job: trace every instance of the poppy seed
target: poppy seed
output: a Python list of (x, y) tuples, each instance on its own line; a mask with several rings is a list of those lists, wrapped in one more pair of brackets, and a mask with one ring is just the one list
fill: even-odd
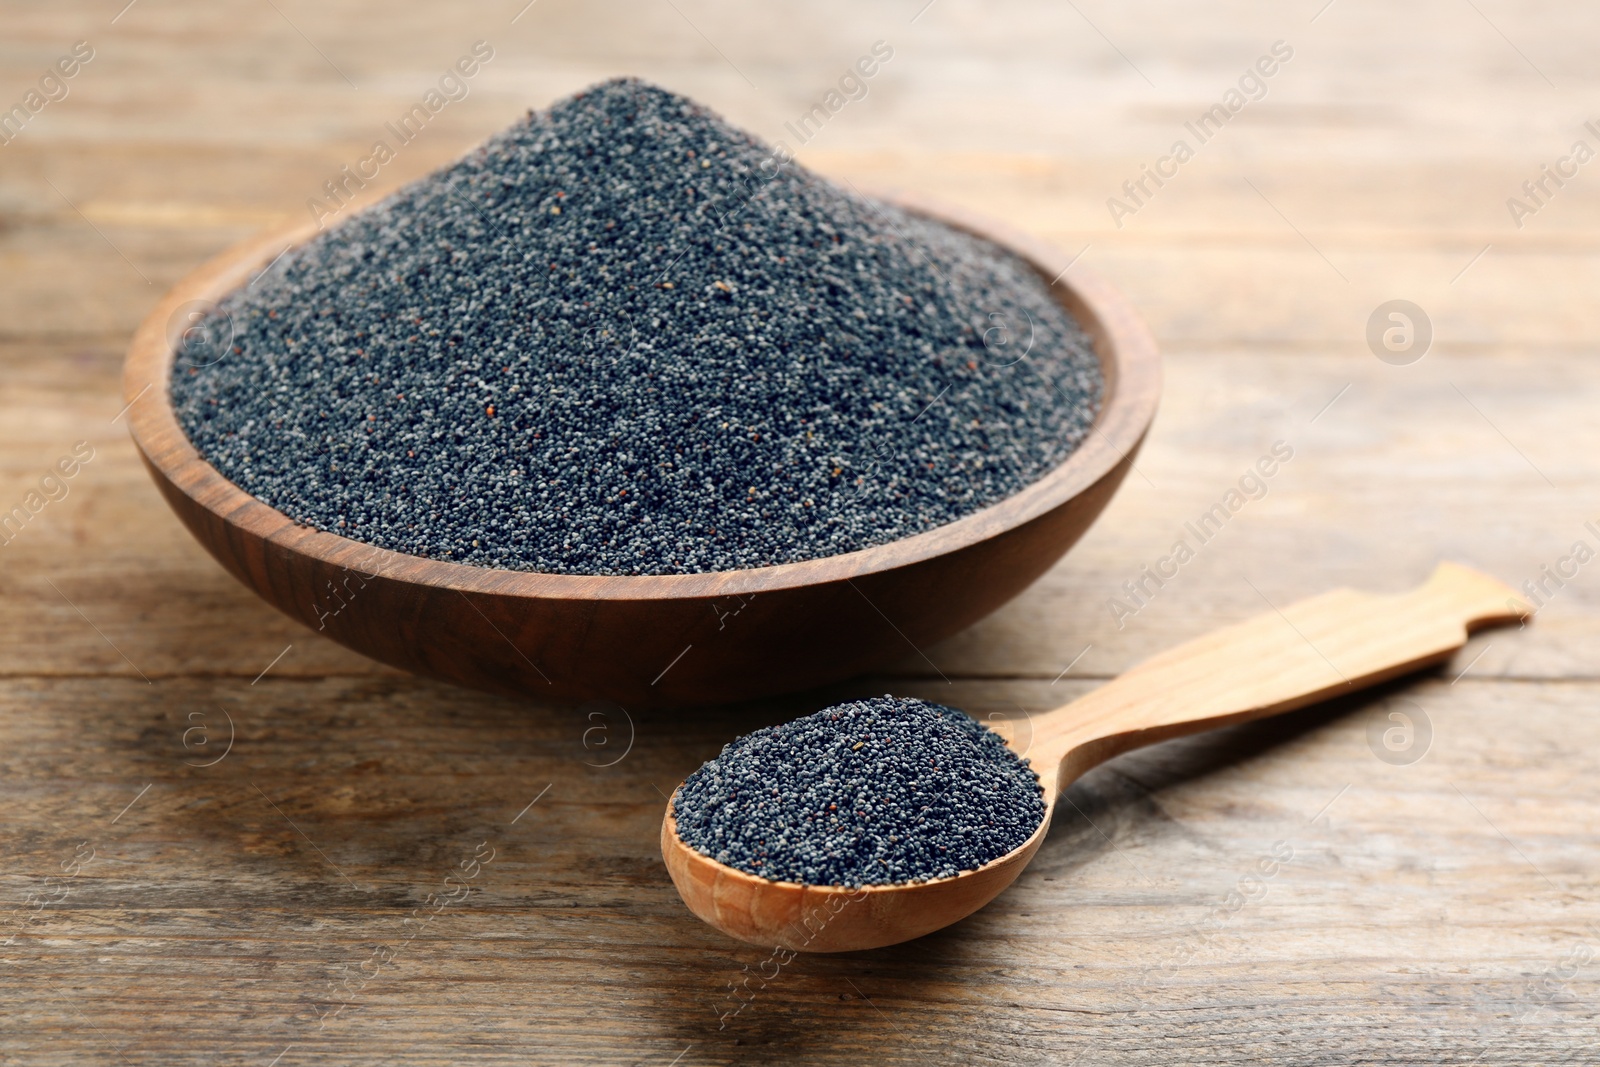
[(914, 882), (951, 877), (1001, 857), (1026, 842), (1045, 816), (1039, 776), (992, 731), (958, 710), (920, 700), (887, 696), (836, 705), (806, 717), (739, 737), (687, 778), (673, 798), (678, 837), (692, 848), (728, 866), (777, 881), (849, 886)]
[(289, 251), (256, 280), (219, 301), (210, 325), (233, 335), (224, 358), (202, 366), (177, 361), (170, 387), (179, 421), (201, 455), (233, 483), (302, 524), (404, 553), (480, 566), (574, 574), (693, 573), (787, 563), (850, 552), (922, 533), (1003, 500), (1059, 465), (1086, 437), (1104, 386), (1091, 343), (1028, 264), (989, 242), (853, 193), (788, 162), (698, 104), (635, 79), (606, 82), (526, 117), (456, 162)]

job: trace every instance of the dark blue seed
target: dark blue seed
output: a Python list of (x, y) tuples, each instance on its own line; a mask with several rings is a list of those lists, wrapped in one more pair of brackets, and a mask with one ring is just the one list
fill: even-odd
[(176, 372), (171, 385), (180, 421), (202, 455), (236, 484), (304, 524), (401, 552), (489, 567), (581, 574), (689, 573), (800, 561), (882, 544), (945, 524), (1013, 494), (1062, 461), (1086, 436), (1103, 387), (1091, 344), (1027, 264), (989, 243), (860, 197), (793, 164), (775, 166), (769, 148), (693, 102), (636, 80), (615, 80), (531, 114), (458, 161), (284, 255), (264, 276), (221, 301), (214, 324), (234, 338), (221, 361)]
[(1021, 846), (1039, 826), (1045, 810), (1037, 774), (990, 730), (958, 710), (919, 700), (887, 696), (843, 704), (738, 738), (687, 778), (674, 800), (678, 836), (692, 848), (727, 865), (774, 880), (850, 886), (912, 882), (949, 877), (976, 868)]

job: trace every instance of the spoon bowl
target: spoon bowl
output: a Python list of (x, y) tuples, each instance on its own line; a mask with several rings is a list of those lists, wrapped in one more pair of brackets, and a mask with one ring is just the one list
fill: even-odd
[[(668, 803), (661, 832), (663, 859), (676, 888), (694, 915), (738, 940), (795, 951), (834, 952), (879, 948), (923, 936), (968, 916), (992, 900), (1014, 882), (1044, 842), (1059, 791), (1098, 764), (1121, 753), (1159, 741), (1281, 713), (1373, 685), (1448, 659), (1476, 628), (1527, 617), (1528, 609), (1507, 585), (1454, 563), (1441, 563), (1425, 584), (1404, 594), (1385, 596), (1338, 589), (1219, 630), (1149, 659), (1083, 698), (1033, 719), (1029, 757), (1039, 776), (1046, 807), (1039, 825), (1023, 845), (973, 870), (927, 882), (846, 887), (772, 881), (729, 866), (692, 848), (678, 836), (674, 815), (677, 791)], [(995, 731), (1014, 748), (1005, 724)]]
[(977, 911), (1009, 887), (1031, 860), (1047, 834), (1056, 794), (1047, 788), (1045, 816), (1028, 840), (1012, 851), (976, 869), (952, 877), (907, 884), (871, 885), (856, 888), (773, 881), (730, 867), (693, 849), (678, 837), (673, 812), (676, 790), (663, 822), (661, 841), (664, 860), (677, 891), (696, 916), (740, 941), (800, 951), (838, 952), (880, 947), (924, 936)]

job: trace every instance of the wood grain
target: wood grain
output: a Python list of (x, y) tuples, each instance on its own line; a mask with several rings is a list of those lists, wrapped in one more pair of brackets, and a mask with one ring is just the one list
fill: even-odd
[[(54, 885), (85, 840), (97, 857), (0, 952), (0, 1057), (33, 1064), (343, 1063), (816, 1064), (1530, 1064), (1594, 1062), (1600, 986), (1595, 820), (1597, 572), (1586, 563), (1527, 625), (1478, 635), (1437, 675), (1341, 703), (1125, 754), (1069, 787), (1027, 876), (970, 920), (918, 942), (858, 955), (799, 958), (772, 975), (771, 952), (716, 938), (678, 902), (656, 852), (663, 795), (735, 735), (844, 698), (890, 691), (940, 700), (1004, 724), (1059, 705), (1152, 655), (1263, 608), (1341, 585), (1398, 593), (1448, 557), (1522, 585), (1598, 526), (1600, 189), (1588, 167), (1519, 230), (1504, 201), (1584, 132), (1599, 21), (1583, 7), (1428, 0), (1402, 6), (964, 2), (865, 5), (543, 0), (502, 6), (224, 1), (200, 5), (1, 2), (0, 104), (12, 104), (74, 40), (91, 39), (98, 56), (0, 157), (0, 509), (17, 502), (76, 440), (93, 442), (97, 458), (0, 553), (0, 919)], [(966, 204), (1077, 255), (1126, 294), (1161, 342), (1168, 388), (1137, 467), (1094, 527), (1044, 579), (984, 621), (875, 677), (745, 706), (635, 715), (636, 743), (617, 765), (627, 720), (564, 710), (416, 681), (315, 636), (258, 600), (205, 555), (153, 490), (126, 432), (117, 370), (128, 339), (160, 294), (199, 264), (275, 221), (305, 218), (307, 200), (480, 37), (498, 53), (481, 78), (384, 171), (397, 182), (422, 175), (532, 107), (616, 72), (638, 73), (706, 101), (762, 136), (780, 136), (875, 39), (892, 43), (896, 58), (799, 155), (826, 173)], [(1272, 86), (1120, 229), (1104, 204), (1277, 38), (1297, 51)], [(1106, 605), (1279, 439), (1296, 458), (1120, 629)], [(406, 934), (405, 920), (483, 840), (501, 849), (469, 898), (444, 910), (324, 1028), (330, 989)], [(1375, 305), (1399, 296), (1424, 306), (1436, 329), (1432, 351), (1407, 368), (1378, 363), (1362, 335)], [(1416, 763), (1379, 760), (1368, 734), (1420, 709), (1432, 726)], [(235, 750), (210, 769), (190, 727), (226, 708), (239, 727)]]
[[(1368, 710), (1351, 704), (1159, 745), (1092, 772), (1063, 795), (1053, 829), (1025, 879), (969, 921), (920, 941), (859, 956), (799, 957), (763, 986), (770, 951), (711, 938), (678, 901), (654, 848), (665, 790), (737, 732), (796, 713), (792, 706), (710, 710), (701, 718), (641, 716), (634, 751), (613, 769), (583, 747), (584, 717), (408, 679), (233, 684), (176, 680), (156, 689), (118, 678), (0, 684), (10, 740), (1, 769), (15, 816), (7, 825), (6, 898), (18, 904), (87, 839), (99, 850), (63, 900), (35, 917), (6, 950), (5, 994), (30, 1014), (6, 1013), (7, 1052), (32, 1060), (104, 1058), (201, 1064), (225, 1057), (266, 1063), (290, 1044), (301, 1058), (667, 1062), (692, 1043), (697, 1063), (832, 1062), (872, 1051), (888, 1062), (1169, 1062), (1298, 1062), (1459, 1062), (1523, 1063), (1586, 1043), (1596, 975), (1584, 966), (1546, 1003), (1533, 990), (1600, 918), (1587, 892), (1595, 781), (1569, 742), (1591, 730), (1594, 684), (1555, 686), (1509, 747), (1495, 730), (1528, 704), (1530, 685), (1443, 677), (1404, 690), (1434, 718), (1429, 755), (1409, 767), (1378, 762), (1366, 746)], [(447, 908), (325, 1028), (313, 1012), (338, 1005), (327, 987), (405, 935), (404, 921), (483, 840), (500, 850), (469, 899)], [(223, 699), (241, 728), (235, 752), (211, 770), (184, 766), (187, 714)], [(960, 683), (953, 694), (938, 680), (915, 688), (984, 714), (1057, 698), (1047, 682)], [(1280, 840), (1295, 853), (1248, 903), (1231, 911), (1228, 897)]]

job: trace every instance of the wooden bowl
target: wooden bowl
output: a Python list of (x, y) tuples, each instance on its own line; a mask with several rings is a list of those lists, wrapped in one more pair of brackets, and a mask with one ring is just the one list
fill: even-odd
[(397, 667), (463, 685), (516, 695), (570, 699), (609, 699), (635, 708), (713, 703), (776, 694), (836, 681), (922, 650), (993, 611), (1033, 582), (1083, 534), (1123, 480), (1155, 414), (1160, 388), (1159, 358), (1152, 337), (1120, 294), (1084, 269), (1048, 247), (969, 214), (912, 197), (892, 196), (902, 207), (983, 237), (1024, 257), (1046, 280), (1058, 278), (1054, 291), (1092, 338), (1103, 369), (1106, 395), (1092, 433), (1069, 458), (1027, 489), (963, 519), (893, 543), (823, 559), (737, 571), (638, 577), (576, 576), (481, 568), (392, 552), (300, 525), (230, 482), (199, 455), (176, 420), (168, 386), (175, 355), (174, 324), (194, 302), (214, 301), (251, 280), (287, 247), (315, 236), (310, 223), (247, 241), (197, 269), (168, 292), (137, 330), (125, 364), (124, 387), (132, 436), (161, 492), (188, 529), (230, 573), (283, 613), (365, 655)]

